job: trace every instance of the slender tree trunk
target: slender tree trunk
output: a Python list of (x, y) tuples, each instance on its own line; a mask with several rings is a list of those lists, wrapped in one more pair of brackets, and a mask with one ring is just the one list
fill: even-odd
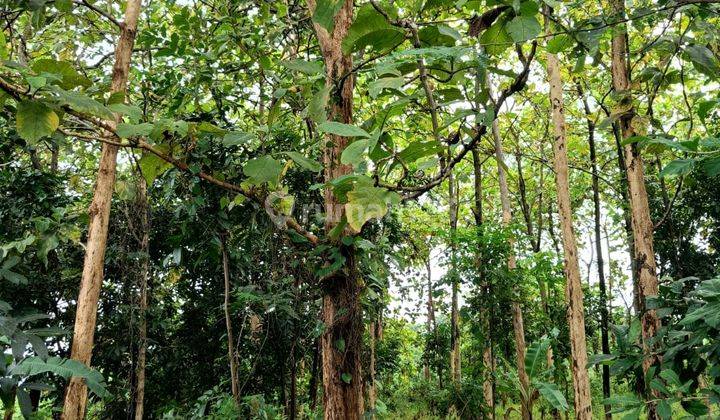
[(315, 410), (317, 403), (317, 387), (319, 370), (320, 354), (320, 343), (319, 339), (316, 339), (313, 348), (313, 357), (311, 369), (311, 375), (309, 383), (309, 392), (310, 406), (311, 412)]
[(140, 251), (142, 255), (142, 259), (139, 276), (139, 304), (138, 349), (136, 371), (135, 416), (135, 420), (142, 420), (144, 413), (144, 401), (146, 376), (147, 328), (148, 288), (149, 266), (149, 209), (147, 193), (147, 185), (143, 176), (138, 176), (137, 183), (137, 206), (140, 219), (141, 236)]
[[(427, 288), (428, 292), (427, 297), (427, 332), (428, 336), (433, 335), (437, 342), (437, 332), (435, 324), (435, 313), (433, 297), (433, 288), (431, 270), (430, 250), (428, 250), (428, 257), (425, 262), (427, 277)], [(430, 379), (430, 364), (431, 360), (430, 355), (430, 349), (426, 347), (425, 366), (425, 379), (429, 381)]]
[[(654, 355), (650, 340), (654, 337), (661, 325), (658, 317), (654, 309), (648, 309), (646, 305), (646, 297), (658, 295), (658, 283), (653, 240), (653, 225), (650, 215), (648, 199), (645, 184), (642, 158), (636, 144), (632, 143), (624, 146), (624, 153), (631, 211), (631, 218), (634, 241), (634, 252), (635, 268), (638, 274), (637, 293), (637, 302), (642, 325), (642, 343), (645, 356), (642, 366), (645, 374), (651, 366), (659, 364), (659, 355)], [(623, 139), (627, 139), (636, 135), (633, 120), (635, 115), (632, 103), (627, 39), (623, 24), (614, 33), (612, 40), (612, 72), (613, 86), (616, 93), (622, 96), (621, 105), (629, 110), (621, 115), (619, 122)], [(613, 14), (624, 17), (625, 11), (624, 0), (612, 0)], [(649, 401), (647, 405), (648, 420), (658, 419), (655, 402)]]
[(223, 267), (224, 289), (224, 296), (223, 307), (225, 319), (230, 373), (232, 395), (238, 407), (240, 403), (238, 371), (237, 362), (237, 355), (234, 348), (235, 343), (232, 324), (232, 318), (230, 310), (230, 294), (231, 290), (230, 283), (230, 278), (229, 259), (227, 249), (227, 233), (221, 232), (219, 236), (220, 240)]
[[(516, 363), (520, 384), (523, 389), (521, 393), (521, 410), (523, 420), (528, 420), (532, 418), (532, 402), (529, 397), (530, 393), (530, 381), (525, 369), (525, 359), (526, 349), (523, 316), (519, 302), (516, 301), (512, 303), (512, 320), (516, 351)], [(495, 155), (497, 162), (502, 210), (502, 222), (505, 227), (509, 226), (511, 222), (512, 216), (507, 177), (505, 170), (504, 155), (502, 144), (502, 139), (500, 134), (497, 120), (494, 120), (492, 126), (492, 132), (494, 140), (495, 151)], [(511, 238), (510, 242), (511, 250), (508, 257), (507, 266), (509, 270), (515, 270), (516, 266), (516, 258), (513, 250), (514, 244)]]
[[(596, 155), (595, 126), (591, 116), (591, 111), (586, 98), (583, 94), (581, 87), (578, 84), (578, 90), (583, 102), (587, 122), (588, 132), (588, 139), (590, 154), (590, 158), (592, 169), (592, 186), (593, 192), (595, 245), (597, 257), (597, 270), (598, 274), (600, 298), (601, 334), (601, 348), (603, 354), (610, 354), (609, 339), (609, 331), (607, 296), (606, 283), (604, 268), (604, 262), (602, 248), (601, 225), (601, 213), (598, 168)], [(610, 374), (608, 365), (602, 364), (602, 379), (603, 397), (606, 399), (610, 397)], [(611, 420), (612, 416), (609, 412), (611, 411), (611, 406), (606, 404), (604, 407), (606, 420)]]
[[(554, 133), (554, 167), (556, 178), (557, 199), (564, 254), (564, 269), (566, 280), (566, 292), (567, 314), (571, 348), (571, 367), (574, 389), (574, 402), (576, 419), (588, 420), (592, 419), (591, 391), (587, 369), (587, 354), (584, 317), (583, 296), (578, 260), (576, 239), (573, 227), (572, 212), (569, 194), (569, 186), (566, 144), (566, 125), (564, 113), (563, 94), (563, 87), (558, 60), (555, 54), (548, 53), (546, 57)], [(546, 33), (552, 33), (546, 17)], [(546, 7), (547, 12), (551, 9)]]
[(375, 419), (376, 399), (376, 384), (375, 380), (376, 360), (376, 342), (378, 338), (377, 330), (377, 322), (373, 321), (370, 325), (370, 360), (369, 373), (370, 385), (368, 393), (369, 408), (371, 412), (371, 419)]
[[(481, 308), (481, 315), (482, 329), (486, 335), (486, 343), (484, 347), (482, 356), (484, 377), (483, 380), (483, 398), (491, 417), (494, 418), (495, 404), (494, 406), (493, 378), (494, 374), (493, 369), (492, 342), (490, 331), (490, 317), (488, 308)], [(476, 226), (480, 235), (483, 222), (482, 189), (482, 165), (479, 153), (477, 149), (472, 150), (474, 181), (474, 214)], [(483, 273), (482, 260), (483, 256), (479, 251), (476, 257), (476, 263), (480, 278), (481, 290), (485, 297), (484, 302), (489, 302), (489, 287)]]
[(452, 171), (448, 178), (448, 183), (449, 187), (448, 192), (450, 231), (451, 265), (452, 291), (451, 314), (451, 341), (450, 370), (452, 382), (457, 389), (460, 385), (461, 377), (460, 329), (459, 326), (459, 309), (458, 305), (459, 283), (457, 268), (456, 253), (456, 240), (457, 222), (459, 206), (458, 199), (458, 186)]
[[(360, 419), (364, 411), (362, 370), (360, 360), (363, 326), (360, 299), (361, 286), (358, 278), (356, 252), (353, 248), (338, 244), (346, 260), (345, 266), (320, 281), (323, 286), (323, 320), (326, 332), (321, 336), (325, 419), (330, 420), (341, 419), (351, 420)], [(326, 74), (326, 86), (331, 89), (328, 120), (352, 124), (354, 80), (351, 55), (342, 53), (341, 44), (353, 20), (353, 0), (340, 0), (342, 4), (334, 17), (334, 26), (331, 33), (315, 22), (314, 27), (325, 64)], [(326, 135), (323, 150), (324, 176), (326, 183), (351, 172), (353, 168), (340, 162), (341, 155), (348, 143), (348, 138), (335, 135)], [(340, 223), (344, 214), (344, 205), (337, 200), (330, 188), (325, 188), (324, 203), (326, 217), (325, 228), (328, 233)], [(316, 0), (307, 0), (311, 14), (315, 10)]]
[[(103, 143), (93, 199), (88, 212), (90, 220), (86, 247), (86, 251), (77, 305), (71, 351), (71, 358), (90, 367), (93, 346), (99, 296), (103, 278), (103, 270), (108, 228), (110, 208), (115, 179), (116, 159), (119, 147)], [(127, 0), (122, 29), (115, 52), (115, 60), (112, 77), (111, 93), (124, 93), (126, 89), (132, 51), (137, 30), (137, 23), (141, 0)], [(68, 385), (65, 395), (63, 418), (69, 420), (84, 418), (87, 402), (87, 388), (83, 379), (73, 376)], [(120, 115), (116, 114), (115, 119), (109, 122), (115, 126), (120, 121)]]

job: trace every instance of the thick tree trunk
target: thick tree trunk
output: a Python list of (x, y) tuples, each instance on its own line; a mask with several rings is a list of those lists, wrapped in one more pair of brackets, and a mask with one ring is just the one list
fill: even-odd
[[(526, 397), (530, 395), (530, 381), (525, 369), (525, 359), (526, 349), (523, 316), (519, 302), (512, 302), (512, 321), (515, 341), (516, 353), (516, 363), (520, 384), (523, 389), (521, 393), (521, 410), (523, 420), (528, 420), (532, 418), (532, 403), (530, 398)], [(502, 209), (502, 222), (505, 227), (510, 225), (512, 217), (511, 206), (506, 171), (505, 173), (504, 153), (497, 120), (494, 120), (492, 126), (492, 135), (493, 135), (498, 171), (498, 176)], [(508, 257), (507, 266), (510, 271), (516, 269), (516, 257), (512, 249)], [(511, 238), (510, 247), (514, 248), (514, 243)]]
[[(484, 377), (483, 380), (483, 397), (491, 418), (494, 418), (494, 413), (495, 407), (494, 403), (493, 380), (494, 373), (493, 370), (492, 340), (490, 332), (490, 312), (488, 308), (482, 308), (481, 313), (482, 330), (486, 332), (486, 342), (482, 356)], [(482, 166), (479, 153), (477, 149), (472, 150), (474, 181), (474, 207), (473, 211), (476, 225), (479, 233), (483, 223), (482, 186)], [(476, 256), (476, 262), (480, 278), (481, 290), (485, 297), (484, 301), (489, 303), (489, 287), (483, 274), (482, 259), (483, 255), (479, 252)]]
[(451, 261), (452, 296), (451, 303), (451, 338), (450, 369), (451, 379), (455, 387), (459, 387), (461, 379), (461, 363), (460, 340), (459, 313), (459, 281), (457, 269), (456, 240), (457, 223), (459, 207), (458, 196), (458, 186), (455, 180), (453, 173), (451, 172), (448, 178), (448, 199), (449, 209)]
[[(592, 172), (592, 186), (593, 192), (595, 247), (597, 256), (596, 262), (598, 275), (600, 299), (601, 333), (601, 349), (603, 354), (610, 354), (609, 339), (609, 330), (606, 282), (604, 268), (601, 231), (600, 198), (598, 168), (596, 155), (595, 126), (591, 116), (591, 111), (588, 103), (579, 85), (578, 86), (579, 95), (581, 95), (586, 116), (588, 131), (588, 139)], [(608, 364), (602, 364), (602, 379), (603, 397), (606, 399), (610, 397), (610, 374)], [(610, 405), (604, 405), (605, 417), (608, 420), (612, 418)]]
[[(566, 126), (563, 99), (563, 87), (558, 60), (555, 54), (548, 53), (546, 57), (554, 133), (554, 167), (556, 178), (557, 199), (564, 254), (564, 269), (566, 281), (566, 292), (567, 314), (571, 348), (571, 370), (573, 378), (574, 392), (574, 403), (576, 419), (588, 420), (592, 419), (591, 392), (587, 368), (587, 355), (583, 301), (583, 296), (577, 252), (577, 247), (572, 218), (572, 211), (569, 194), (568, 166), (566, 144)], [(551, 33), (550, 28), (546, 21), (546, 32)]]
[(226, 244), (226, 232), (219, 233), (223, 266), (224, 290), (224, 296), (223, 307), (225, 319), (227, 339), (228, 353), (232, 394), (235, 401), (238, 406), (240, 405), (239, 384), (237, 362), (237, 355), (234, 348), (235, 344), (232, 323), (232, 317), (230, 311), (230, 278), (229, 259)]
[(147, 348), (147, 318), (148, 296), (149, 258), (149, 210), (147, 194), (147, 184), (142, 176), (138, 176), (137, 182), (137, 207), (140, 219), (141, 237), (140, 249), (142, 261), (140, 266), (139, 279), (139, 285), (138, 308), (139, 314), (138, 349), (136, 371), (135, 416), (135, 420), (142, 420), (144, 413), (144, 402), (146, 375), (145, 373)]
[[(84, 263), (77, 305), (71, 351), (71, 358), (90, 367), (96, 322), (99, 296), (103, 278), (103, 269), (107, 238), (110, 208), (115, 179), (116, 159), (118, 150), (117, 146), (103, 144), (93, 199), (88, 212), (90, 218)], [(127, 0), (124, 21), (116, 49), (111, 88), (111, 93), (124, 93), (126, 89), (132, 51), (137, 30), (137, 22), (141, 4), (140, 0)], [(66, 390), (62, 417), (67, 420), (84, 418), (87, 401), (87, 389), (83, 379), (73, 376)], [(110, 124), (116, 125), (120, 118), (119, 113)]]
[[(325, 419), (360, 419), (363, 414), (362, 370), (360, 360), (363, 327), (360, 297), (361, 288), (354, 248), (341, 246), (346, 261), (344, 267), (322, 280), (323, 288), (323, 320), (326, 328), (321, 340)], [(353, 0), (340, 0), (342, 4), (334, 17), (334, 26), (331, 33), (315, 22), (314, 26), (326, 69), (326, 86), (331, 89), (328, 119), (352, 125), (354, 77), (352, 73), (352, 57), (342, 52), (341, 44), (353, 20)], [(328, 182), (351, 172), (352, 168), (340, 162), (340, 157), (348, 142), (347, 138), (335, 135), (326, 135), (323, 151), (324, 179)], [(344, 214), (344, 205), (338, 202), (331, 189), (327, 188), (324, 193), (325, 227), (328, 233), (340, 223)], [(307, 0), (310, 12), (315, 12), (316, 0)]]
[[(646, 297), (658, 295), (658, 284), (653, 239), (653, 225), (650, 215), (648, 199), (645, 184), (643, 162), (637, 144), (633, 143), (624, 146), (624, 153), (631, 211), (631, 218), (634, 241), (634, 258), (637, 275), (637, 303), (642, 325), (642, 343), (645, 356), (643, 363), (643, 372), (646, 373), (650, 367), (659, 363), (659, 356), (654, 354), (650, 341), (654, 337), (661, 325), (658, 317), (654, 309), (648, 309), (646, 305)], [(629, 110), (620, 116), (619, 123), (623, 139), (627, 139), (637, 134), (633, 125), (635, 114), (632, 103), (626, 34), (622, 25), (614, 33), (612, 40), (612, 78), (615, 92), (622, 97), (621, 106)], [(613, 14), (624, 17), (625, 11), (624, 0), (612, 0)], [(658, 418), (655, 402), (649, 401), (647, 405), (648, 419), (652, 420)]]

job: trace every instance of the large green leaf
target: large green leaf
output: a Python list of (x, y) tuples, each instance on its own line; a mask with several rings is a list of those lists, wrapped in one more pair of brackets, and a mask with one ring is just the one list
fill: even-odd
[(345, 0), (316, 0), (316, 7), (312, 17), (312, 20), (329, 32), (333, 31), (335, 24), (335, 17), (344, 4)]
[(540, 23), (538, 21), (534, 16), (518, 15), (513, 18), (505, 27), (511, 38), (517, 43), (527, 41), (533, 39), (540, 33), (541, 29)]
[[(172, 167), (172, 164), (171, 164), (152, 153), (144, 152), (139, 162), (140, 168), (143, 176), (148, 186), (152, 185), (153, 181), (160, 175)], [(155, 147), (158, 149), (165, 154), (169, 150), (167, 146), (162, 145)]]
[(154, 127), (153, 123), (130, 124), (126, 123), (119, 123), (116, 129), (116, 133), (118, 137), (127, 139), (128, 138), (147, 136), (153, 131)]
[(332, 121), (328, 121), (318, 125), (318, 129), (323, 132), (340, 136), (345, 137), (370, 137), (370, 134), (361, 128), (356, 126), (351, 125)]
[(674, 176), (685, 175), (691, 172), (694, 166), (695, 161), (692, 159), (679, 159), (670, 162), (665, 166), (659, 174), (659, 176), (664, 177), (672, 177)]
[(376, 80), (372, 82), (368, 85), (368, 91), (371, 97), (374, 99), (385, 89), (389, 89), (400, 90), (405, 83), (404, 78), (400, 77), (387, 77)]
[(364, 224), (369, 220), (373, 218), (380, 219), (388, 212), (388, 204), (395, 203), (399, 201), (397, 194), (389, 191), (385, 188), (375, 187), (371, 179), (367, 177), (358, 177), (351, 191), (347, 192), (347, 202), (345, 205), (346, 214), (348, 225), (356, 232), (360, 232)]
[(368, 46), (377, 51), (386, 50), (390, 49), (400, 44), (405, 38), (405, 33), (400, 29), (389, 24), (384, 16), (383, 16), (370, 4), (365, 4), (359, 10), (356, 18), (342, 42), (342, 49), (344, 53), (348, 53), (361, 50)]
[(323, 65), (321, 61), (308, 61), (300, 59), (296, 59), (294, 60), (286, 61), (282, 61), (281, 64), (285, 67), (289, 69), (294, 71), (298, 71), (310, 75), (321, 74), (323, 71)]
[(110, 120), (114, 118), (112, 111), (106, 106), (94, 99), (82, 93), (55, 88), (54, 90), (61, 105), (66, 105), (73, 110), (85, 114), (101, 118), (106, 120)]
[(47, 372), (54, 373), (63, 377), (63, 378), (78, 377), (85, 379), (87, 385), (90, 390), (99, 396), (104, 397), (110, 395), (105, 388), (104, 379), (100, 373), (75, 360), (69, 359), (63, 359), (56, 357), (49, 358), (45, 361), (39, 357), (31, 357), (23, 360), (8, 372), (12, 375), (18, 375), (31, 376)]
[(559, 411), (567, 411), (569, 408), (567, 401), (562, 393), (555, 384), (537, 381), (533, 383), (537, 389), (542, 396), (549, 402), (552, 407)]
[(527, 350), (525, 360), (526, 371), (529, 377), (533, 378), (540, 373), (543, 366), (546, 360), (547, 349), (548, 349), (550, 343), (548, 339), (544, 338), (530, 345)]
[(508, 33), (505, 27), (505, 20), (500, 19), (483, 32), (483, 33), (480, 37), (480, 43), (484, 48), (485, 52), (490, 55), (496, 55), (500, 54), (513, 44), (513, 40)]
[(293, 161), (302, 167), (310, 171), (314, 172), (318, 172), (322, 170), (323, 166), (315, 160), (308, 158), (298, 152), (291, 151), (286, 153)]
[(73, 68), (71, 63), (49, 59), (41, 59), (36, 61), (32, 64), (32, 68), (35, 72), (40, 74), (44, 72), (56, 75), (58, 78), (57, 84), (63, 89), (69, 90), (79, 86), (87, 88), (92, 85), (92, 82), (86, 77)]
[(693, 64), (696, 70), (710, 77), (715, 78), (720, 74), (720, 66), (711, 50), (702, 45), (695, 44), (686, 47), (684, 51), (685, 55)]
[(40, 102), (27, 100), (19, 102), (17, 109), (16, 120), (18, 134), (24, 139), (30, 143), (35, 143), (43, 137), (51, 135), (59, 127), (59, 118), (57, 114), (46, 105)]
[(265, 183), (273, 185), (277, 184), (283, 169), (282, 163), (271, 157), (266, 155), (251, 160), (246, 163), (243, 168), (243, 172), (249, 179), (252, 184), (259, 185)]
[(368, 147), (369, 143), (369, 139), (358, 139), (348, 145), (343, 151), (341, 157), (341, 164), (351, 165), (355, 167), (363, 161), (363, 156)]

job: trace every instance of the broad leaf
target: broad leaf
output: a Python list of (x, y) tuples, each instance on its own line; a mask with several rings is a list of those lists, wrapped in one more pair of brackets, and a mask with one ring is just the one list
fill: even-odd
[(512, 40), (518, 43), (530, 40), (536, 37), (540, 33), (541, 29), (540, 24), (534, 16), (518, 15), (513, 18), (505, 27)]
[(269, 183), (275, 186), (278, 182), (283, 169), (283, 164), (270, 156), (262, 156), (251, 160), (246, 163), (243, 168), (243, 172), (249, 179), (252, 184), (259, 185), (265, 183)]
[(342, 123), (329, 121), (318, 125), (318, 129), (323, 132), (340, 136), (345, 137), (370, 137), (370, 134), (366, 132), (366, 131), (359, 127)]
[(322, 170), (323, 166), (315, 160), (308, 158), (298, 152), (291, 151), (286, 153), (293, 161), (302, 167), (312, 172), (318, 172)]
[(59, 125), (59, 118), (57, 114), (45, 104), (35, 101), (20, 101), (17, 108), (16, 121), (18, 134), (24, 139), (30, 143), (35, 143), (43, 137), (48, 136), (55, 132)]

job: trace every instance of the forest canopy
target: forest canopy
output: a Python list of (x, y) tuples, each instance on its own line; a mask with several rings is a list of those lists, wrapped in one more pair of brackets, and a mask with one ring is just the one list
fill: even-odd
[(635, 419), (718, 418), (720, 407), (720, 1), (705, 0), (452, 0), (0, 0), (0, 396), (5, 420), (110, 418), (395, 419)]

